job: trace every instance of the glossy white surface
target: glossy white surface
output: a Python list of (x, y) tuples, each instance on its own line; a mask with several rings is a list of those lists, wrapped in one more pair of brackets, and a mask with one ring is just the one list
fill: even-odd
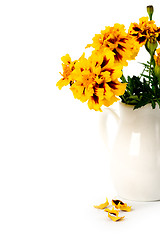
[[(133, 107), (122, 103), (119, 104), (120, 111), (120, 115), (116, 137), (113, 146), (111, 156), (111, 174), (115, 187), (117, 191), (120, 196), (131, 200), (144, 201), (149, 201), (160, 200), (160, 110), (157, 106), (153, 111), (150, 104), (149, 104), (139, 109), (133, 110)], [(112, 111), (111, 109), (108, 113)], [(112, 115), (115, 116), (115, 113)]]

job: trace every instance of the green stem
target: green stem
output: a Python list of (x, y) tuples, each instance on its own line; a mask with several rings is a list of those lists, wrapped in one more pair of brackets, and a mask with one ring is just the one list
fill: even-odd
[(151, 61), (152, 57), (150, 58), (149, 71), (149, 80), (151, 83)]
[(140, 75), (140, 78), (138, 79), (141, 79), (143, 75), (143, 74), (146, 70), (146, 67), (145, 67)]
[(149, 83), (152, 84), (151, 79), (151, 75), (153, 74), (152, 70), (153, 60), (153, 55), (151, 55), (149, 65)]

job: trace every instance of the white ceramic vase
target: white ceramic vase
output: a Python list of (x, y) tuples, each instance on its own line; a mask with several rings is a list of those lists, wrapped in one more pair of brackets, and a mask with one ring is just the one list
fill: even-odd
[(143, 201), (151, 201), (160, 200), (160, 110), (157, 105), (153, 110), (150, 103), (145, 106), (135, 110), (133, 110), (133, 106), (120, 103), (119, 106), (120, 114), (120, 118), (110, 107), (107, 111), (107, 116), (110, 112), (118, 122), (118, 128), (117, 132), (112, 149), (111, 158), (111, 174), (115, 188), (119, 196), (130, 200)]

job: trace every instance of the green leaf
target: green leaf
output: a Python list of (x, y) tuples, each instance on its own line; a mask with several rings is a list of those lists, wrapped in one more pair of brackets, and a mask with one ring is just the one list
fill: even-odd
[(126, 79), (122, 73), (122, 76), (120, 78), (124, 84), (125, 83), (127, 82)]
[(153, 100), (151, 100), (151, 104), (153, 109), (155, 109), (156, 105), (156, 102)]
[(144, 74), (141, 74), (141, 76), (146, 77), (148, 79), (152, 79), (154, 78)]
[(160, 109), (160, 100), (158, 99), (156, 99), (156, 100), (158, 104)]
[(139, 62), (139, 64), (140, 64), (146, 67), (147, 68), (149, 68), (150, 64), (147, 64)]
[(145, 98), (144, 100), (144, 98), (142, 99), (135, 105), (134, 109), (137, 109), (142, 107), (143, 106), (144, 106), (150, 102), (150, 100)]

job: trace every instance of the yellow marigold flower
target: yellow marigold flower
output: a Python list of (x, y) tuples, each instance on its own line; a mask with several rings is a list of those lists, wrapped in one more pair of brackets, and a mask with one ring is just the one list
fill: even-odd
[(118, 209), (129, 212), (130, 210), (131, 212), (131, 206), (127, 206), (127, 204), (122, 202), (123, 201), (117, 200), (112, 200), (112, 205), (116, 207)]
[(106, 212), (108, 212), (108, 216), (111, 220), (116, 222), (117, 221), (123, 220), (122, 219), (126, 216), (121, 217), (117, 216), (119, 215), (119, 211), (114, 209), (113, 207), (112, 210), (108, 209), (103, 210)]
[(59, 73), (61, 74), (63, 78), (61, 78), (57, 83), (56, 85), (60, 90), (63, 86), (67, 86), (68, 84), (72, 84), (72, 81), (70, 77), (73, 70), (74, 70), (74, 66), (77, 61), (74, 61), (72, 62), (70, 57), (69, 54), (66, 54), (66, 55), (61, 58), (61, 59), (63, 63), (62, 62), (63, 73)]
[(154, 58), (156, 65), (160, 66), (160, 48), (156, 50), (157, 55), (158, 56), (154, 55)]
[(63, 78), (58, 81), (57, 85), (60, 89), (64, 86), (70, 84), (70, 88), (75, 98), (76, 98), (83, 102), (88, 102), (88, 107), (97, 111), (101, 111), (102, 105), (109, 106), (120, 99), (117, 97), (125, 93), (126, 84), (118, 81), (118, 80), (122, 75), (122, 71), (121, 67), (115, 64), (115, 60), (114, 56), (116, 54), (106, 48), (104, 49), (94, 50), (89, 58), (87, 59), (84, 54), (76, 61), (72, 61), (68, 54), (62, 58), (63, 64), (62, 62), (63, 71), (63, 75), (62, 73)]
[(85, 47), (92, 47), (96, 50), (106, 49), (106, 48), (110, 50), (114, 53), (114, 59), (115, 63), (116, 63), (122, 67), (128, 65), (127, 60), (131, 60), (135, 58), (135, 57), (138, 53), (139, 49), (139, 47), (135, 41), (126, 33), (124, 25), (118, 24), (116, 24), (112, 27), (105, 27), (105, 30), (102, 30), (100, 34), (96, 34), (93, 38), (93, 43), (91, 44), (89, 44)]
[(98, 209), (104, 209), (109, 205), (108, 198), (106, 198), (106, 202), (99, 205), (95, 205), (94, 207)]
[(160, 48), (156, 50), (157, 55), (154, 55), (155, 65), (154, 70), (155, 74), (159, 81), (160, 84)]
[(91, 56), (87, 59), (83, 55), (75, 65), (75, 68), (72, 73), (70, 77), (74, 81), (70, 88), (73, 93), (74, 97), (82, 101), (83, 102), (88, 101), (88, 107), (97, 111), (101, 111), (101, 105), (110, 106), (114, 102), (120, 100), (115, 96), (120, 96), (125, 92), (126, 84), (118, 81), (122, 74), (121, 67), (114, 64), (114, 55), (112, 51), (105, 49), (103, 50), (96, 50), (92, 52)]
[(156, 39), (159, 43), (160, 39), (160, 28), (158, 28), (153, 20), (149, 21), (149, 18), (147, 17), (143, 17), (139, 19), (139, 24), (137, 23), (131, 23), (131, 24), (128, 31), (129, 35), (130, 35), (135, 38), (135, 39), (142, 47), (146, 42), (147, 40), (152, 39), (153, 42), (153, 38), (156, 42)]

